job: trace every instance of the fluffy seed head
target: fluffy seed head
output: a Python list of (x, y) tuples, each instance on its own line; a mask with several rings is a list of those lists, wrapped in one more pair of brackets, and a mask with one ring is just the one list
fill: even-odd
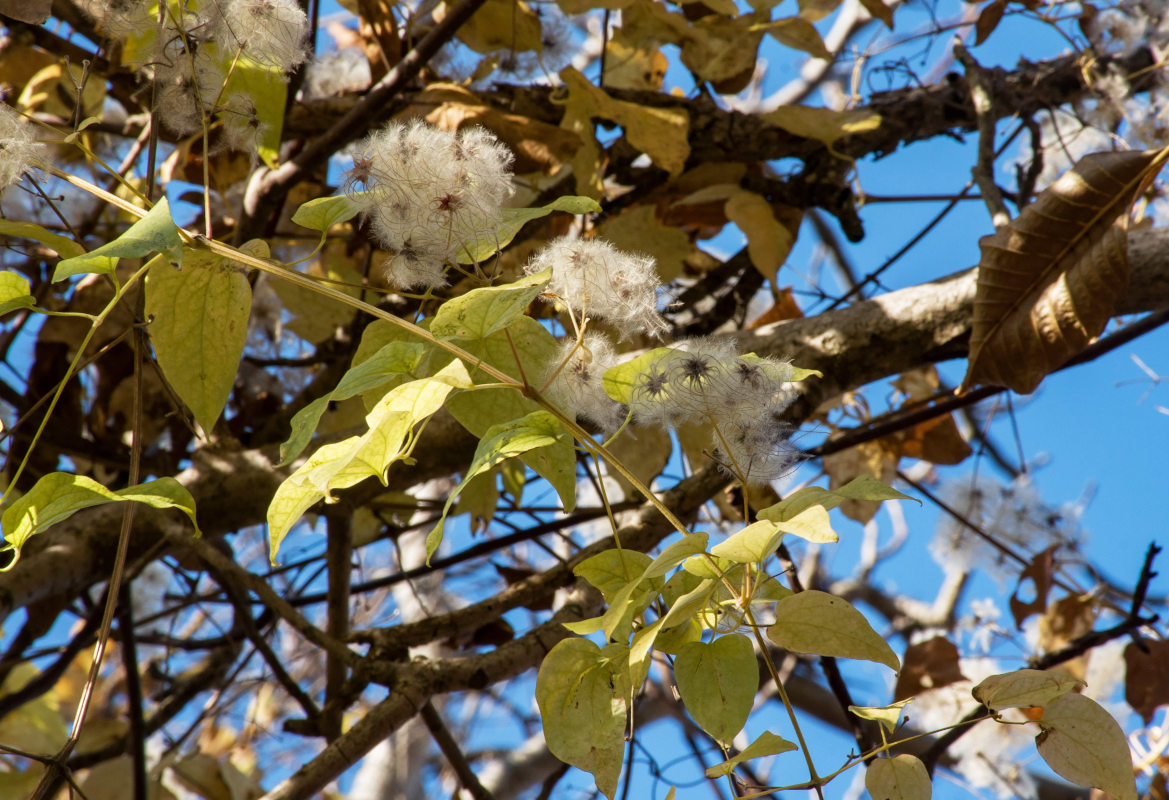
[(213, 20), (217, 40), (239, 48), (246, 57), (258, 63), (288, 72), (307, 58), (306, 38), (309, 28), (308, 19), (295, 0), (220, 0), (222, 15)]
[(550, 388), (556, 403), (572, 415), (582, 417), (594, 423), (604, 431), (611, 431), (620, 426), (623, 417), (621, 406), (608, 397), (604, 389), (602, 379), (605, 371), (617, 363), (616, 355), (608, 339), (598, 334), (587, 334), (579, 346), (574, 339), (566, 340), (561, 346), (554, 364), (549, 365), (550, 371), (564, 365), (556, 374)]
[(526, 268), (527, 274), (534, 274), (551, 267), (554, 275), (547, 289), (579, 315), (607, 320), (624, 335), (637, 332), (659, 335), (666, 332), (667, 327), (657, 311), (655, 291), (658, 281), (653, 258), (621, 252), (607, 242), (599, 239), (577, 240), (562, 237), (553, 240), (532, 257)]
[(0, 104), (0, 190), (17, 182), (25, 171), (40, 164), (45, 163), (47, 159), (44, 146), (36, 141), (34, 129), (27, 121), (9, 106)]
[(403, 288), (442, 286), (444, 264), (493, 241), (500, 224), (503, 204), (513, 192), (510, 153), (489, 131), (472, 127), (456, 134), (440, 130), (419, 120), (408, 124), (393, 123), (361, 144), (354, 156), (354, 168), (346, 178), (348, 192), (365, 191), (352, 196), (368, 218), (378, 242), (393, 254), (382, 267), (390, 283)]

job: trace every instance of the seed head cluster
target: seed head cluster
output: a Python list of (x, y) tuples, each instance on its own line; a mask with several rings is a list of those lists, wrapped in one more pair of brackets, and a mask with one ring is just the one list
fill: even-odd
[(612, 432), (620, 426), (624, 415), (620, 405), (614, 401), (604, 392), (603, 379), (604, 372), (618, 363), (613, 346), (605, 336), (591, 333), (585, 335), (578, 346), (576, 339), (570, 338), (563, 343), (551, 369), (556, 370), (550, 386), (550, 393), (557, 405), (574, 416), (583, 418), (592, 422), (605, 432)]
[(656, 289), (659, 283), (653, 258), (621, 252), (607, 242), (599, 239), (584, 240), (562, 237), (553, 240), (532, 257), (526, 268), (527, 274), (534, 274), (551, 267), (554, 275), (546, 290), (580, 317), (595, 317), (609, 322), (623, 335), (638, 332), (659, 335), (669, 330), (656, 309)]
[(230, 71), (257, 65), (289, 73), (307, 58), (308, 19), (295, 0), (216, 0), (200, 4), (197, 11), (169, 4), (161, 24), (151, 3), (141, 0), (89, 0), (86, 6), (100, 30), (108, 39), (119, 40), (143, 31), (157, 30), (155, 50), (141, 66), (155, 84), (155, 115), (171, 131), (184, 137), (201, 131), (209, 115), (217, 115), (223, 124), (219, 147), (255, 153), (265, 128), (258, 118), (255, 100), (238, 91), (225, 91)]
[(24, 172), (48, 160), (43, 145), (37, 142), (34, 129), (22, 116), (7, 105), (0, 104), (0, 190), (19, 181)]
[(788, 383), (792, 380), (791, 366), (775, 360), (739, 355), (730, 340), (698, 339), (689, 342), (653, 363), (636, 379), (629, 408), (637, 421), (672, 426), (693, 422), (708, 424), (712, 431), (712, 449), (715, 458), (723, 467), (746, 483), (763, 483), (780, 477), (794, 462), (794, 451), (788, 443), (791, 428), (780, 416), (789, 401)]
[(369, 221), (378, 242), (392, 254), (382, 265), (388, 283), (402, 288), (439, 287), (445, 285), (444, 265), (462, 255), (476, 253), (483, 243), (491, 244), (501, 223), (503, 204), (513, 193), (510, 151), (484, 128), (468, 128), (453, 134), (418, 121), (407, 124), (394, 123), (370, 137), (359, 147), (345, 185)]

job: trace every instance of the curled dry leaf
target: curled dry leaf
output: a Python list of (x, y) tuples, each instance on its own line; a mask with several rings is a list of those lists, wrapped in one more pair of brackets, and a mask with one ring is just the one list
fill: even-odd
[(1023, 394), (1032, 392), (1045, 376), (1080, 351), (1101, 332), (1127, 287), (1127, 212), (1140, 189), (1169, 157), (1169, 151), (1095, 153), (1082, 159), (1002, 230), (982, 239), (968, 366), (961, 392), (979, 383), (1004, 386)]

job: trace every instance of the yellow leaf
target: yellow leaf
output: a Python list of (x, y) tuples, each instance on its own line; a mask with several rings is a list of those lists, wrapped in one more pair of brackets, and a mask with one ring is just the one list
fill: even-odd
[(826, 147), (831, 148), (835, 142), (844, 136), (876, 130), (881, 124), (881, 116), (873, 112), (859, 109), (840, 111), (823, 108), (794, 105), (788, 105), (759, 116), (763, 121), (796, 135), (821, 141)]
[(737, 225), (747, 238), (749, 255), (754, 266), (768, 281), (774, 281), (778, 271), (785, 261), (795, 243), (795, 235), (776, 219), (772, 206), (763, 196), (740, 188), (728, 198), (724, 207), (727, 218)]
[[(689, 116), (684, 110), (646, 107), (630, 102), (615, 100), (602, 90), (594, 86), (575, 67), (567, 67), (559, 75), (569, 89), (569, 105), (577, 104), (577, 113), (585, 117), (598, 116), (615, 122), (624, 128), (626, 136), (631, 144), (672, 175), (680, 174), (690, 154), (689, 137)], [(590, 124), (588, 124), (589, 137), (595, 141)]]
[(840, 4), (842, 0), (799, 0), (799, 16), (804, 19), (810, 22), (816, 22), (824, 18), (833, 12)]
[(797, 653), (874, 661), (888, 666), (895, 671), (899, 669), (899, 661), (888, 643), (870, 625), (862, 614), (842, 598), (818, 591), (808, 590), (778, 600), (776, 607), (776, 623), (767, 629), (767, 637), (779, 646)]
[(1074, 783), (1099, 789), (1118, 800), (1134, 800), (1138, 797), (1127, 739), (1117, 721), (1098, 703), (1080, 694), (1068, 693), (1054, 700), (1046, 706), (1039, 724), (1043, 730), (1036, 738), (1038, 752), (1056, 774)]
[[(764, 33), (758, 28), (759, 16), (753, 14), (731, 19), (720, 16), (707, 17), (692, 24), (682, 45), (682, 62), (704, 81), (718, 82), (740, 78), (745, 74), (748, 80), (754, 71), (758, 48)], [(732, 91), (725, 87), (722, 91)]]
[(889, 758), (876, 758), (869, 764), (865, 777), (866, 788), (873, 800), (929, 800), (931, 793), (931, 784), (930, 777), (923, 763), (915, 756), (904, 754)]
[(604, 87), (617, 89), (660, 90), (668, 67), (668, 59), (658, 49), (624, 41), (619, 30), (617, 36), (608, 43), (606, 57), (606, 68), (604, 78)]
[(989, 676), (972, 689), (973, 698), (995, 711), (1014, 707), (1025, 708), (1045, 705), (1083, 685), (1084, 682), (1062, 672), (1027, 669)]
[[(539, 18), (526, 3), (515, 0), (487, 0), (471, 18), (458, 29), (457, 37), (475, 52), (488, 53), (497, 50), (542, 51), (542, 28)], [(436, 13), (435, 17), (440, 21), (445, 16), (446, 4), (442, 14)]]
[(808, 20), (801, 17), (787, 17), (757, 26), (756, 29), (769, 34), (783, 45), (805, 52), (817, 58), (832, 60), (832, 54), (827, 49), (818, 31)]

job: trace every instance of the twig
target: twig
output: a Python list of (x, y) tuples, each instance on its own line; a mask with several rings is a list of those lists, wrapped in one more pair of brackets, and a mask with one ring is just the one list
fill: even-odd
[[(350, 622), (350, 612), (349, 608), (352, 547), (351, 515), (345, 514), (330, 514), (327, 518), (327, 633), (337, 641), (344, 642), (349, 634)], [(329, 742), (335, 739), (341, 734), (343, 709), (332, 702), (343, 688), (347, 674), (346, 665), (331, 653), (326, 655), (326, 682), (325, 695), (328, 712), (321, 719), (321, 732)]]
[(127, 742), (131, 751), (134, 800), (147, 800), (148, 794), (146, 754), (145, 749), (147, 737), (143, 712), (143, 698), (134, 630), (132, 602), (132, 585), (123, 585), (118, 620), (123, 668), (126, 688), (127, 710), (129, 721), (129, 734)]
[(427, 701), (420, 710), (420, 716), (440, 749), (455, 772), (461, 784), (475, 800), (493, 800), (493, 795), (481, 784), (458, 745), (443, 721), (440, 714), (434, 707), (431, 701)]
[(307, 640), (351, 667), (356, 668), (361, 660), (360, 656), (309, 622), (286, 600), (278, 594), (260, 577), (246, 570), (231, 559), (221, 553), (204, 539), (168, 531), (166, 535), (172, 546), (190, 549), (210, 567), (219, 571), (226, 582), (253, 592), (261, 602), (287, 622)]
[(964, 66), (971, 99), (977, 121), (979, 137), (977, 162), (972, 169), (972, 177), (979, 188), (997, 230), (1009, 224), (1010, 218), (1002, 194), (994, 180), (995, 144), (995, 124), (994, 103), (990, 84), (983, 69), (960, 41), (956, 39), (953, 50), (955, 57)]

